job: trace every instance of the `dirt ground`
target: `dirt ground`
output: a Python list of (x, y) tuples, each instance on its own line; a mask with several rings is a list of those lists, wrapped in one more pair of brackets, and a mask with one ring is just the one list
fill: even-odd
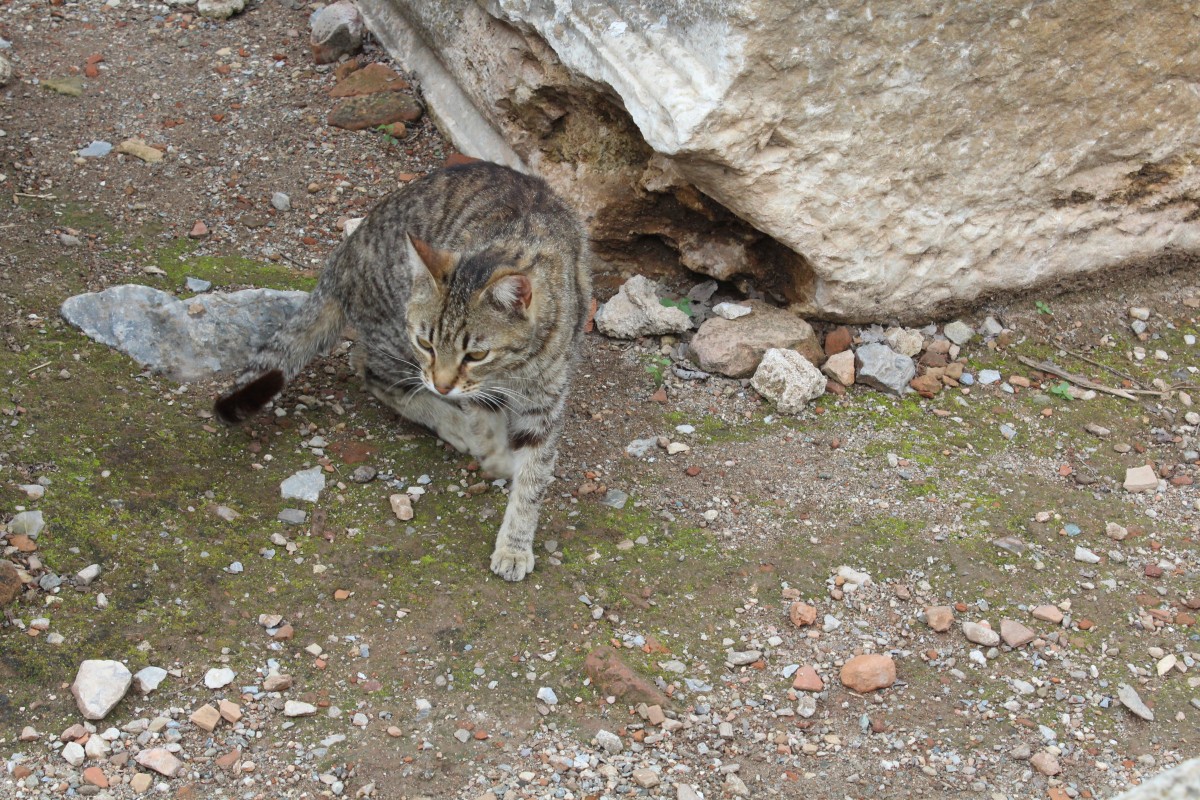
[[(1003, 348), (978, 336), (962, 349), (971, 375), (997, 369), (1002, 381), (899, 399), (859, 386), (784, 418), (740, 381), (678, 379), (660, 342), (589, 338), (530, 578), (514, 586), (489, 574), (488, 557), (506, 497), (462, 456), (400, 422), (355, 386), (344, 348), (313, 366), (271, 413), (236, 431), (217, 426), (209, 409), (218, 385), (175, 385), (79, 334), (57, 316), (64, 298), (132, 281), (187, 295), (185, 278), (209, 279), (216, 289), (310, 287), (341, 226), (401, 183), (442, 164), (452, 150), (425, 118), (400, 138), (328, 127), (333, 70), (312, 66), (307, 46), (308, 5), (270, 0), (220, 24), (154, 4), (9, 0), (0, 5), (0, 31), (19, 75), (0, 94), (0, 468), (5, 522), (24, 509), (42, 510), (47, 525), (32, 545), (4, 532), (3, 554), (40, 582), (7, 607), (0, 634), (0, 799), (80, 795), (134, 798), (135, 752), (165, 743), (186, 763), (174, 779), (154, 774), (155, 791), (172, 797), (593, 798), (1103, 798), (1200, 752), (1198, 444), (1190, 397), (1200, 397), (1196, 273), (1134, 274), (1072, 295), (1031, 297), (983, 308), (1015, 333)], [(170, 671), (154, 694), (130, 693), (94, 731), (111, 749), (75, 768), (62, 758), (59, 733), (82, 720), (68, 688), (84, 658)], [(586, 657), (606, 644), (665, 695), (665, 722), (588, 678)], [(893, 687), (860, 695), (837, 679), (846, 660), (866, 652), (891, 654), (899, 669)], [(1073, 400), (1021, 356), (1142, 393)], [(1030, 645), (989, 647), (966, 640), (961, 621), (1027, 624), (1038, 636)], [(280, 499), (280, 481), (315, 464), (327, 467), (329, 483), (316, 504)], [(130, 155), (76, 156), (94, 140), (117, 144), (137, 136), (165, 155), (152, 164)], [(244, 717), (207, 732), (188, 720), (194, 709), (222, 698), (238, 704)], [(1157, 492), (1125, 492), (1125, 469), (1151, 463), (1164, 480)], [(415, 519), (399, 523), (387, 498), (416, 486)], [(691, 449), (627, 455), (630, 442), (659, 436)], [(1127, 683), (1153, 711), (1153, 722), (1138, 718), (1116, 698)], [(824, 686), (817, 694), (791, 688), (796, 667), (812, 667)], [(956, 606), (950, 631), (931, 631), (925, 608)], [(787, 613), (795, 599), (817, 608), (816, 624), (797, 628)], [(223, 665), (238, 673), (231, 686), (207, 689), (204, 674)], [(872, 578), (854, 592), (836, 574), (844, 565)], [(79, 97), (46, 88), (48, 80), (78, 77)], [(1142, 341), (1131, 328), (1130, 306), (1149, 309)], [(286, 717), (287, 700), (313, 704), (316, 716)], [(268, 673), (291, 675), (291, 689), (265, 692)], [(1057, 625), (1030, 615), (1047, 604), (1065, 613)], [(89, 585), (70, 577), (92, 563), (102, 571)], [(303, 507), (303, 524), (280, 522), (281, 510)], [(370, 483), (351, 479), (362, 466), (379, 472)], [(290, 211), (272, 207), (275, 192), (290, 195)], [(98, 765), (107, 789), (81, 776)], [(42, 483), (40, 500), (20, 487)]]

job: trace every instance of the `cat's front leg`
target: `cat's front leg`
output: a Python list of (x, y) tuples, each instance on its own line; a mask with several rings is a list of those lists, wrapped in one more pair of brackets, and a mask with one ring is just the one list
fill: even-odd
[(534, 567), (533, 542), (537, 527), (541, 502), (547, 487), (552, 480), (556, 453), (555, 442), (513, 448), (514, 474), (507, 507), (491, 559), (491, 568), (494, 573), (508, 581), (521, 581)]
[(483, 470), (497, 477), (509, 479), (515, 475), (514, 453), (509, 446), (507, 416), (500, 412), (476, 408), (471, 415), (471, 454), (477, 458)]

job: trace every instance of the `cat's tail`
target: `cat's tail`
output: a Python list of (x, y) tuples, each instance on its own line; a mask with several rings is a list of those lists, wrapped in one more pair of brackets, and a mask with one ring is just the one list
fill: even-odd
[(303, 305), (266, 343), (253, 358), (250, 366), (238, 381), (238, 387), (222, 396), (214, 403), (214, 412), (218, 419), (228, 424), (239, 424), (259, 412), (314, 358), (332, 348), (338, 341), (347, 321), (343, 306), (319, 285)]

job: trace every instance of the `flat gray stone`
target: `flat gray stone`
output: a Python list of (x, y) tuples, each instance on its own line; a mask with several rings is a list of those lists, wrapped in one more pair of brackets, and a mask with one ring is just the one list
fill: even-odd
[(304, 524), (307, 518), (307, 512), (300, 509), (287, 508), (280, 511), (276, 518), (286, 524), (299, 525)]
[(129, 284), (68, 298), (61, 307), (62, 317), (92, 339), (119, 350), (154, 371), (181, 382), (199, 381), (221, 373), (238, 373), (247, 367), (251, 357), (287, 318), (296, 312), (307, 296), (306, 292), (252, 289), (229, 293), (212, 293), (181, 300), (168, 293), (145, 285)]
[(1135, 715), (1144, 720), (1149, 721), (1154, 721), (1155, 717), (1153, 711), (1146, 706), (1135, 689), (1127, 684), (1121, 684), (1118, 690), (1118, 700)]
[(280, 487), (282, 499), (297, 499), (309, 502), (316, 502), (325, 485), (325, 477), (322, 467), (315, 467), (299, 471), (290, 476), (282, 482)]
[(916, 375), (916, 368), (911, 358), (901, 355), (882, 343), (870, 343), (859, 347), (855, 354), (858, 367), (855, 381), (895, 395), (902, 395), (909, 391), (909, 384)]

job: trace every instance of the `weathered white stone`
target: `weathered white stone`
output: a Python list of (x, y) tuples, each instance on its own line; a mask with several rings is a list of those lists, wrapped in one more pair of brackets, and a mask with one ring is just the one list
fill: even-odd
[(333, 63), (344, 55), (353, 55), (362, 49), (364, 26), (364, 22), (356, 4), (347, 0), (340, 0), (314, 12), (310, 18), (310, 48), (315, 62), (319, 64)]
[(155, 666), (146, 666), (133, 675), (133, 685), (141, 694), (146, 695), (157, 689), (158, 687), (167, 676), (166, 670)]
[(633, 339), (641, 336), (683, 333), (691, 328), (691, 318), (679, 308), (662, 305), (654, 282), (640, 275), (631, 278), (620, 287), (617, 294), (602, 306), (595, 315), (595, 323), (600, 332), (611, 337), (621, 339)]
[(99, 564), (91, 564), (78, 572), (75, 577), (77, 585), (88, 586), (100, 576), (102, 569)]
[(317, 714), (317, 707), (311, 704), (294, 700), (286, 700), (284, 708), (284, 712), (285, 716), (290, 717), (311, 716)]
[(748, 315), (753, 312), (749, 306), (726, 302), (715, 304), (712, 309), (713, 313), (724, 319), (731, 320)]
[(904, 356), (913, 357), (920, 353), (924, 346), (924, 338), (920, 331), (912, 329), (899, 327), (893, 327), (886, 330), (885, 339), (892, 349)]
[(769, 349), (765, 354), (751, 380), (751, 385), (761, 394), (774, 402), (781, 413), (794, 414), (801, 412), (809, 402), (825, 393), (826, 379), (816, 367), (798, 352), (788, 349)]
[[(804, 308), (830, 317), (919, 319), (938, 307), (1175, 250), (1200, 251), (1200, 220), (1191, 219), (1200, 170), (1188, 157), (1200, 141), (1200, 96), (1178, 88), (1200, 76), (1200, 52), (1180, 32), (1195, 26), (1190, 5), (1179, 0), (1156, 4), (1154, 14), (1130, 14), (1120, 5), (1037, 6), (1009, 0), (870, 7), (846, 0), (826, 4), (704, 0), (550, 2), (543, 0), (361, 0), (362, 11), (385, 45), (418, 75), (434, 116), (464, 152), (507, 163), (524, 162), (576, 199), (598, 226), (636, 236), (657, 235), (702, 269), (754, 272), (773, 263), (714, 225), (664, 227), (662, 218), (637, 215), (656, 196), (676, 197), (693, 210), (711, 198), (803, 258), (789, 264), (785, 291)], [(1112, 37), (1119, 34), (1124, 47), (1139, 54), (1139, 70), (1113, 56)], [(601, 124), (606, 135), (580, 145), (580, 136)]]
[(103, 719), (122, 699), (130, 687), (132, 680), (131, 672), (121, 662), (110, 660), (86, 660), (81, 663), (71, 689), (80, 711), (86, 719), (93, 720)]
[(241, 12), (245, 8), (246, 0), (198, 0), (197, 9), (201, 16), (223, 20)]
[(86, 757), (84, 748), (76, 742), (71, 741), (66, 744), (61, 752), (62, 757), (72, 766), (77, 767), (83, 763)]
[(962, 621), (962, 629), (965, 636), (971, 642), (987, 647), (999, 646), (1001, 640), (1000, 635), (991, 628), (976, 622), (968, 621)]
[(236, 676), (236, 672), (228, 667), (212, 668), (207, 671), (204, 677), (204, 682), (207, 688), (212, 689), (220, 689), (230, 684)]

